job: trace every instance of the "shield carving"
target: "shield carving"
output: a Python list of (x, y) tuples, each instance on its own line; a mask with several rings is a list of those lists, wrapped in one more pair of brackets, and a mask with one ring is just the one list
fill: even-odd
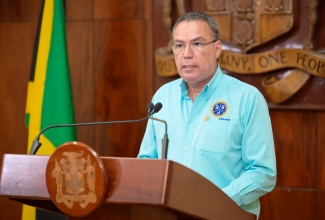
[(241, 52), (246, 52), (253, 48), (265, 43), (286, 33), (292, 29), (294, 20), (292, 0), (215, 0), (205, 0), (205, 13), (213, 17), (218, 23), (220, 27), (220, 38), (224, 41), (233, 45)]
[(65, 191), (68, 195), (77, 196), (83, 193), (84, 193), (85, 189), (84, 177), (83, 172), (84, 161), (85, 159), (79, 157), (81, 157), (83, 153), (69, 152), (65, 152), (62, 154), (68, 158), (62, 158), (60, 161), (63, 171), (62, 174), (64, 174), (65, 186)]

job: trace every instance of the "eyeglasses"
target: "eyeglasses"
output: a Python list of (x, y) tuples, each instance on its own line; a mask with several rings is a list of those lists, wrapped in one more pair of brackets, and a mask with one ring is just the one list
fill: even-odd
[[(189, 43), (189, 48), (190, 48), (192, 52), (201, 52), (204, 46), (215, 42), (218, 40), (213, 40), (213, 41), (206, 43), (199, 42), (195, 42)], [(176, 54), (183, 53), (185, 49), (187, 44), (181, 43), (174, 43), (172, 46), (172, 50), (174, 54)]]

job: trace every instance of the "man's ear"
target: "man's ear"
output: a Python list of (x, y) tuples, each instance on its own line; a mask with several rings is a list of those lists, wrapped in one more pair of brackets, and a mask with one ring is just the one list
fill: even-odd
[(221, 41), (219, 40), (215, 42), (216, 54), (216, 60), (218, 58), (221, 52)]

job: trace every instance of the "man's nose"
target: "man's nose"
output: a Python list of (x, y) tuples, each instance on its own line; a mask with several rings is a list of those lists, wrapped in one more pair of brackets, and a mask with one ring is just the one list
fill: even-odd
[(183, 56), (186, 57), (192, 57), (194, 53), (194, 52), (191, 47), (190, 44), (187, 44), (184, 49), (184, 53)]

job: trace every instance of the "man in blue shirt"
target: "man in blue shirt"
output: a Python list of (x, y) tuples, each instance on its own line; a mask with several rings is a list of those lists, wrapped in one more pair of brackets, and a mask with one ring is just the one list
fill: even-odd
[[(155, 117), (166, 121), (168, 125), (168, 131), (169, 141), (167, 159), (177, 162), (192, 169), (207, 178), (227, 194), (235, 202), (245, 210), (259, 216), (260, 208), (259, 197), (269, 192), (274, 188), (276, 181), (276, 164), (272, 129), (267, 104), (262, 94), (254, 87), (222, 73), (217, 61), (221, 51), (221, 43), (219, 39), (219, 27), (212, 17), (191, 11), (178, 19), (173, 28), (173, 51), (178, 72), (181, 78), (166, 84), (157, 91), (152, 100), (153, 103), (161, 102), (163, 106), (162, 110), (157, 113)], [(143, 158), (161, 158), (162, 140), (165, 133), (164, 123), (149, 120), (138, 157)]]

